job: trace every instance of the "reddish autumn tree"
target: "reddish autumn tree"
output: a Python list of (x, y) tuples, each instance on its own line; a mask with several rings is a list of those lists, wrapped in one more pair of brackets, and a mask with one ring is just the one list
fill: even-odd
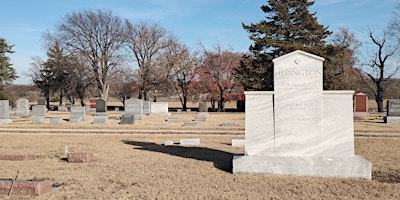
[(198, 79), (198, 84), (203, 90), (207, 92), (206, 98), (210, 100), (213, 106), (217, 100), (218, 104), (218, 111), (225, 111), (225, 101), (235, 100), (239, 99), (242, 95), (243, 91), (243, 87), (240, 83), (236, 81), (233, 75), (233, 70), (240, 66), (240, 62), (242, 55), (242, 53), (233, 52), (229, 50), (224, 49), (220, 46), (216, 46), (212, 51), (204, 50), (204, 57), (203, 61), (201, 65), (198, 69), (199, 74)]

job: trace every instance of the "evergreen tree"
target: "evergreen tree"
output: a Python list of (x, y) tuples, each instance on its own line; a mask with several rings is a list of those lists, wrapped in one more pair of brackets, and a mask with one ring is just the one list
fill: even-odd
[[(326, 58), (329, 63), (329, 57), (327, 52), (336, 54), (339, 50), (332, 46), (327, 46), (325, 40), (331, 33), (327, 28), (318, 23), (314, 13), (310, 13), (308, 9), (315, 2), (306, 0), (268, 0), (268, 4), (261, 7), (262, 10), (266, 15), (265, 19), (255, 24), (251, 23), (250, 25), (242, 24), (244, 29), (250, 33), (249, 38), (255, 42), (249, 48), (251, 55), (245, 55), (242, 59), (241, 66), (235, 70), (235, 76), (244, 86), (246, 90), (273, 90), (273, 59), (296, 50), (301, 50)], [(334, 76), (331, 73), (323, 75), (327, 84), (324, 84), (325, 88), (331, 88), (330, 79)], [(325, 63), (323, 67), (328, 68), (333, 65)]]
[(13, 45), (8, 45), (5, 39), (1, 38), (0, 39), (0, 91), (4, 85), (10, 83), (18, 77), (14, 68), (12, 68), (12, 63), (11, 65), (9, 57), (6, 56), (6, 53), (15, 53), (12, 50)]

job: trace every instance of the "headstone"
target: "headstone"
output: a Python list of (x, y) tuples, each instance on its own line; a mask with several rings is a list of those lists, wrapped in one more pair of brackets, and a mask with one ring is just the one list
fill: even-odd
[(9, 111), (9, 101), (7, 100), (1, 100), (0, 103), (0, 124), (7, 124), (12, 122), (11, 118), (10, 120)]
[(178, 122), (181, 120), (179, 118), (175, 117), (170, 117), (166, 120), (169, 122)]
[(47, 116), (47, 110), (45, 106), (46, 105), (34, 105), (33, 107), (32, 105), (32, 110), (30, 115), (33, 116)]
[(105, 100), (103, 99), (97, 99), (95, 103), (96, 107), (95, 108), (96, 113), (103, 113), (107, 112), (107, 104)]
[(148, 114), (150, 113), (150, 101), (143, 101), (143, 113)]
[(93, 124), (106, 124), (108, 120), (107, 111), (107, 104), (105, 100), (103, 99), (97, 99), (96, 102), (96, 109), (95, 107), (96, 112), (94, 117)]
[(46, 105), (46, 99), (44, 98), (39, 98), (38, 100), (37, 98), (37, 102), (38, 104), (36, 105)]
[(199, 112), (208, 112), (208, 110), (207, 103), (205, 102), (199, 102)]
[(143, 111), (143, 107), (142, 103), (143, 101), (139, 99), (127, 99), (129, 100), (125, 100), (125, 110), (124, 115), (133, 115), (135, 118), (135, 120), (140, 120), (144, 119)]
[(135, 124), (135, 120), (134, 115), (123, 115), (121, 116), (121, 120), (120, 124)]
[(180, 139), (180, 145), (200, 145), (200, 139)]
[(232, 139), (231, 145), (235, 147), (244, 147), (245, 145), (245, 140), (243, 139)]
[(204, 118), (205, 117), (209, 117), (209, 113), (207, 112), (198, 112), (198, 115), (196, 116)]
[(206, 120), (206, 118), (202, 117), (196, 117), (194, 120), (194, 121), (199, 122), (205, 122)]
[(362, 93), (358, 93), (355, 95), (354, 110), (356, 112), (368, 112), (368, 96), (366, 94)]
[(177, 112), (182, 112), (182, 109), (177, 109)]
[(96, 110), (96, 103), (97, 99), (93, 98), (89, 100), (89, 104), (90, 108), (89, 107), (89, 112), (95, 112)]
[(24, 117), (29, 117), (30, 113), (30, 110), (29, 101), (30, 100), (23, 98), (16, 100), (16, 111), (15, 115), (17, 116)]
[(75, 153), (69, 153), (67, 154), (67, 158), (68, 162), (75, 163), (88, 163), (92, 161), (93, 159), (93, 153), (89, 152), (77, 152)]
[(45, 120), (44, 117), (38, 116), (34, 117), (32, 119), (32, 124), (39, 124), (44, 123)]
[(171, 140), (167, 140), (164, 142), (164, 146), (169, 146), (174, 145), (174, 142)]
[(71, 114), (69, 118), (69, 122), (72, 123), (78, 123), (82, 121), (86, 121), (89, 119), (87, 119), (85, 107), (71, 107)]
[(393, 124), (399, 124), (400, 122), (400, 99), (389, 99), (391, 100), (387, 100), (387, 114), (384, 118), (384, 122), (386, 123)]
[(50, 119), (50, 123), (54, 124), (58, 124), (62, 123), (63, 119), (62, 117), (51, 117)]
[(66, 101), (66, 110), (67, 112), (71, 112), (72, 103), (68, 101), (67, 103)]
[(170, 115), (170, 113), (168, 111), (168, 102), (151, 102), (150, 105), (150, 115)]
[(233, 127), (237, 125), (234, 123), (224, 122), (223, 124), (222, 122), (220, 126), (227, 127)]
[(246, 98), (245, 129), (245, 155), (235, 155), (233, 159), (233, 173), (267, 174), (305, 176), (340, 177), (347, 177), (371, 179), (371, 163), (360, 156), (354, 155), (353, 97), (354, 91), (322, 91), (323, 78), (323, 58), (301, 51), (296, 51), (273, 60), (274, 64), (274, 92), (263, 91), (245, 92)]
[(183, 126), (196, 126), (199, 124), (196, 122), (184, 122)]

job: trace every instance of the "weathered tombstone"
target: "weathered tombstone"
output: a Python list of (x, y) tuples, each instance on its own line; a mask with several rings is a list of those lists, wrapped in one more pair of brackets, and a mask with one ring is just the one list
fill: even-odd
[(198, 122), (184, 122), (183, 126), (197, 126), (198, 124)]
[(94, 117), (93, 124), (106, 124), (108, 120), (107, 111), (107, 102), (103, 99), (97, 99), (96, 102), (96, 112)]
[(268, 174), (304, 176), (347, 177), (371, 179), (371, 163), (360, 156), (354, 155), (353, 95), (354, 91), (322, 91), (323, 78), (323, 58), (301, 51), (296, 51), (273, 60), (274, 64), (274, 92), (263, 91), (245, 92), (246, 98), (245, 129), (245, 155), (235, 155), (233, 159), (233, 173)]
[(71, 107), (71, 114), (69, 118), (69, 122), (72, 123), (78, 123), (82, 121), (86, 121), (88, 120), (86, 114), (85, 107)]
[(168, 111), (168, 102), (151, 102), (150, 105), (150, 115), (170, 115), (170, 113)]
[(45, 119), (46, 118), (39, 116), (35, 116), (37, 117), (33, 117), (32, 120), (32, 124), (39, 124), (44, 123)]
[(394, 124), (400, 124), (400, 99), (389, 99), (391, 100), (387, 100), (387, 116), (384, 117), (384, 121), (385, 123)]
[(135, 124), (135, 120), (134, 115), (123, 115), (121, 116), (121, 120), (120, 124)]
[(150, 101), (143, 101), (143, 113), (148, 114), (150, 113)]
[(30, 111), (29, 100), (24, 98), (23, 98), (16, 100), (16, 111), (15, 115), (17, 116), (24, 117), (29, 117), (30, 113)]
[(33, 116), (47, 116), (47, 109), (45, 105), (34, 105), (33, 107), (32, 105), (32, 110), (30, 115)]
[(194, 121), (199, 122), (205, 122), (206, 120), (206, 118), (202, 117), (195, 117)]
[(10, 120), (9, 111), (9, 101), (7, 100), (1, 100), (0, 103), (0, 124), (7, 124), (12, 122), (11, 118)]
[(174, 142), (171, 140), (167, 140), (164, 142), (164, 146), (169, 146), (174, 145)]
[(36, 105), (46, 105), (46, 99), (44, 98), (39, 98), (38, 100), (37, 98), (37, 102), (38, 104)]
[(206, 102), (200, 102), (199, 105), (198, 117), (207, 117), (209, 116), (207, 104)]
[(369, 115), (368, 108), (368, 97), (366, 94), (362, 93), (357, 93), (354, 98), (354, 119), (356, 120), (363, 119), (363, 117), (365, 117)]
[(170, 117), (166, 120), (169, 122), (178, 122), (181, 120), (179, 118), (175, 117)]
[(200, 145), (200, 139), (180, 139), (180, 145)]

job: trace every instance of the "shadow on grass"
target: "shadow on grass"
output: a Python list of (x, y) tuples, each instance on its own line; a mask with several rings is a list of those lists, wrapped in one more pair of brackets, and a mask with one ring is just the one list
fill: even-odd
[(150, 151), (163, 153), (180, 157), (194, 159), (202, 161), (206, 161), (213, 162), (215, 167), (223, 171), (230, 173), (232, 172), (232, 162), (233, 154), (228, 152), (207, 148), (202, 147), (182, 146), (174, 146), (176, 145), (166, 146), (150, 142), (130, 141), (122, 141), (126, 144), (137, 146), (135, 149)]
[(374, 180), (375, 180), (379, 182), (384, 183), (396, 184), (400, 183), (400, 170), (394, 170), (384, 171), (376, 170), (372, 172), (373, 181)]

